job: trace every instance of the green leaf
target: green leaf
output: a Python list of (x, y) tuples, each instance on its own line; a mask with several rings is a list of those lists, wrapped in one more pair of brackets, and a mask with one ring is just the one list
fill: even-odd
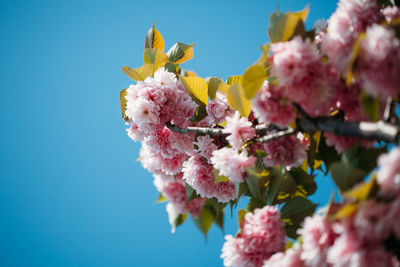
[(368, 117), (373, 121), (378, 121), (380, 116), (380, 105), (379, 98), (368, 95), (366, 93), (362, 92), (361, 97), (361, 102), (364, 110)]
[(156, 203), (162, 203), (168, 201), (168, 199), (161, 193), (160, 192), (158, 199), (157, 197)]
[(204, 207), (201, 210), (200, 214), (197, 218), (193, 218), (193, 220), (198, 229), (206, 236), (214, 221), (214, 217), (210, 210), (208, 208)]
[(308, 196), (313, 194), (316, 190), (317, 189), (317, 185), (314, 180), (314, 177), (303, 170), (304, 169), (298, 168), (292, 168), (289, 172), (294, 179), (296, 183), (297, 187), (297, 191), (300, 191), (304, 196)]
[(189, 120), (193, 122), (198, 122), (202, 120), (208, 115), (207, 112), (206, 107), (203, 105), (199, 105), (196, 109), (195, 113)]
[(340, 156), (337, 152), (335, 148), (331, 146), (327, 146), (325, 140), (325, 139), (322, 135), (321, 138), (320, 142), (318, 146), (318, 152), (316, 156), (316, 157), (324, 162), (328, 172), (329, 168), (330, 169), (332, 164), (336, 162), (340, 161)]
[(173, 45), (167, 53), (168, 56), (171, 62), (177, 64), (181, 64), (193, 58), (193, 47), (195, 44), (188, 45), (183, 43), (177, 42), (177, 43)]
[(214, 173), (215, 179), (214, 184), (217, 184), (221, 182), (225, 182), (229, 181), (229, 178), (225, 176), (223, 176), (219, 174), (219, 170), (218, 170), (214, 168)]
[(221, 210), (215, 218), (215, 223), (223, 232), (224, 228), (224, 210)]
[(250, 212), (252, 212), (257, 208), (263, 208), (266, 204), (262, 200), (255, 198), (249, 198), (249, 202), (247, 206), (247, 210)]
[(364, 170), (360, 169), (357, 168), (349, 164), (348, 164), (341, 162), (336, 162), (331, 165), (331, 175), (335, 183), (342, 192), (351, 189), (353, 186), (362, 181), (366, 173)]
[(248, 187), (246, 183), (247, 182), (237, 183), (239, 182), (234, 182), (235, 187), (236, 191), (236, 201), (237, 201), (248, 191)]
[(272, 205), (275, 201), (277, 195), (279, 191), (279, 189), (283, 180), (283, 178), (280, 172), (274, 171), (271, 177), (271, 181), (268, 187), (268, 193), (267, 200), (269, 205)]
[(242, 86), (236, 83), (231, 86), (228, 89), (226, 93), (227, 99), (230, 106), (235, 110), (239, 111), (242, 117), (248, 117), (251, 111), (251, 103), (244, 95), (244, 91)]
[(120, 92), (120, 103), (122, 119), (125, 121), (130, 121), (130, 119), (126, 114), (126, 108), (127, 102), (126, 98), (127, 92), (126, 90), (128, 89), (125, 89)]
[(252, 196), (260, 200), (266, 204), (266, 195), (265, 197), (266, 188), (265, 190), (266, 185), (270, 183), (271, 177), (271, 172), (268, 170), (259, 170), (255, 168), (247, 168), (246, 171), (246, 182), (249, 190)]
[(297, 238), (297, 234), (296, 232), (298, 228), (299, 228), (305, 217), (310, 216), (313, 214), (317, 206), (317, 205), (313, 203), (309, 200), (305, 198), (301, 197), (295, 197), (288, 200), (282, 208), (281, 213), (282, 220), (286, 223), (285, 227), (286, 233), (290, 238)]
[(133, 69), (128, 66), (124, 66), (121, 70), (128, 76), (132, 79), (136, 81), (142, 81), (146, 79), (148, 77), (152, 76), (154, 72), (154, 65), (152, 64), (144, 64), (143, 66), (135, 69)]
[(208, 80), (208, 95), (210, 99), (214, 100), (216, 96), (216, 92), (218, 89), (221, 82), (222, 82), (220, 78), (214, 77), (213, 77)]
[(274, 203), (282, 203), (284, 202), (291, 197), (295, 195), (297, 190), (297, 186), (295, 181), (291, 175), (287, 172), (285, 172), (282, 177), (282, 180), (280, 184), (279, 190)]
[(163, 52), (164, 48), (164, 41), (162, 36), (155, 27), (153, 21), (153, 26), (149, 29), (146, 35), (145, 42), (145, 48), (156, 48)]
[(187, 202), (185, 203), (187, 203), (192, 200), (196, 198), (199, 198), (200, 197), (197, 193), (189, 184), (185, 183), (185, 189), (187, 198)]
[(270, 39), (272, 43), (288, 41), (293, 35), (299, 20), (305, 21), (307, 17), (309, 10), (307, 6), (304, 10), (296, 12), (292, 12), (284, 13), (280, 12), (279, 10), (273, 13), (270, 18), (270, 26), (268, 32)]
[(183, 214), (179, 214), (176, 218), (171, 226), (172, 230), (172, 233), (174, 233), (176, 228), (185, 222), (187, 218), (187, 214), (185, 213)]
[(204, 78), (198, 77), (184, 77), (180, 75), (179, 76), (180, 80), (188, 93), (197, 104), (202, 105), (207, 105), (208, 99), (208, 87), (207, 83)]
[(172, 73), (179, 74), (180, 74), (181, 70), (179, 66), (179, 64), (167, 63), (164, 67), (167, 71)]
[(243, 76), (243, 81), (242, 81), (244, 92), (245, 97), (250, 100), (250, 99), (254, 98), (257, 93), (260, 89), (267, 77), (267, 71), (263, 65), (253, 65), (248, 68), (245, 72)]

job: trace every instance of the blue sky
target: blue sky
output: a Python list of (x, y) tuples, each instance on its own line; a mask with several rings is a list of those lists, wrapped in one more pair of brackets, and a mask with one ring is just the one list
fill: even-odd
[[(157, 29), (163, 34), (167, 49), (177, 41), (196, 43), (194, 59), (183, 65), (204, 77), (215, 76), (226, 77), (243, 73), (260, 55), (259, 46), (266, 42), (269, 16), (276, 8), (278, 1), (151, 1), (41, 1), (0, 0), (0, 153), (0, 266), (221, 266), (222, 262), (219, 258), (224, 236), (216, 227), (211, 229), (207, 243), (190, 220), (171, 235), (164, 204), (154, 204), (158, 194), (152, 183), (152, 176), (136, 161), (140, 145), (131, 141), (126, 135), (124, 123), (120, 118), (119, 91), (133, 82), (120, 71), (123, 65), (141, 66), (144, 37), (154, 18)], [(278, 7), (283, 11), (297, 11), (309, 4), (311, 10), (307, 23), (310, 28), (316, 19), (329, 17), (336, 7), (336, 1), (287, 1), (281, 0)], [(329, 178), (318, 177), (319, 191), (314, 197), (315, 202), (324, 203), (328, 199), (332, 188)], [(233, 234), (237, 231), (235, 215), (226, 217), (226, 233)]]

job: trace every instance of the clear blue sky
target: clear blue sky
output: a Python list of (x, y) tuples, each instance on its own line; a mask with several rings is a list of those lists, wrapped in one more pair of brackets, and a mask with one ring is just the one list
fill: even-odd
[[(167, 49), (177, 41), (196, 43), (194, 60), (184, 64), (186, 68), (194, 70), (201, 76), (228, 76), (242, 73), (260, 54), (259, 46), (266, 42), (269, 17), (278, 4), (275, 0), (253, 1), (75, 1), (36, 1), (0, 0), (0, 225), (0, 266), (221, 266), (220, 250), (224, 241), (222, 233), (213, 226), (206, 245), (203, 237), (189, 220), (172, 235), (164, 204), (154, 205), (158, 194), (152, 183), (152, 176), (136, 161), (140, 147), (126, 136), (124, 123), (120, 118), (119, 91), (133, 82), (119, 70), (124, 65), (141, 66), (144, 37), (153, 20), (165, 39)], [(317, 18), (328, 18), (335, 8), (336, 1), (281, 1), (278, 6), (284, 11), (301, 9), (309, 2), (311, 11), (307, 24), (309, 28)], [(313, 199), (323, 204), (330, 195), (331, 186), (329, 179), (319, 178), (320, 191)], [(227, 216), (226, 233), (234, 234), (237, 230), (235, 218)]]

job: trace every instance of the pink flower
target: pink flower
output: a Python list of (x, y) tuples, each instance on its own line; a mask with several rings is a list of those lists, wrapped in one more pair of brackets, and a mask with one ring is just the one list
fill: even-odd
[(219, 148), (213, 143), (213, 139), (208, 136), (198, 136), (197, 139), (198, 140), (194, 143), (198, 146), (197, 150), (199, 155), (207, 159), (207, 162), (210, 163), (210, 159), (214, 150), (216, 150)]
[(376, 0), (341, 0), (338, 5), (338, 8), (328, 21), (327, 33), (323, 36), (321, 49), (324, 54), (328, 55), (330, 63), (342, 74), (345, 73), (350, 53), (355, 39), (358, 33), (365, 31), (368, 26), (374, 23), (378, 23), (383, 19), (383, 15), (379, 11)]
[(358, 83), (354, 83), (348, 88), (346, 88), (343, 83), (342, 86), (338, 86), (337, 95), (338, 102), (336, 106), (345, 112), (345, 119), (349, 121), (365, 121), (369, 120), (362, 106), (361, 99), (361, 88)]
[(383, 219), (389, 210), (389, 206), (385, 203), (379, 202), (372, 200), (367, 200), (369, 201), (362, 202), (359, 206), (353, 222), (359, 238), (361, 240), (374, 241), (378, 242), (387, 238), (390, 232), (391, 224), (387, 224)]
[(381, 155), (378, 159), (378, 164), (380, 168), (377, 174), (377, 180), (379, 184), (384, 191), (398, 194), (400, 191), (400, 148), (397, 147), (392, 149), (389, 153)]
[(161, 153), (157, 153), (154, 149), (145, 143), (143, 143), (140, 151), (140, 155), (139, 160), (142, 164), (144, 168), (151, 172), (156, 173), (160, 173), (169, 175), (173, 175), (181, 172), (183, 164), (188, 157), (187, 155), (183, 154), (176, 154), (173, 158), (169, 159), (170, 158), (164, 158)]
[(400, 16), (400, 11), (399, 7), (395, 6), (388, 6), (381, 10), (381, 11), (384, 16), (385, 16), (386, 21), (390, 23), (391, 21)]
[(307, 157), (306, 146), (299, 142), (297, 138), (293, 136), (287, 136), (268, 142), (264, 144), (264, 150), (267, 154), (267, 156), (263, 158), (264, 165), (267, 167), (272, 167), (278, 165), (284, 165), (287, 167), (293, 167), (300, 166)]
[(283, 127), (287, 126), (294, 120), (295, 116), (292, 104), (287, 98), (283, 97), (283, 93), (284, 89), (282, 87), (276, 86), (265, 81), (259, 92), (253, 100), (253, 110), (255, 115), (259, 120), (260, 122), (271, 123), (279, 125)]
[(225, 133), (229, 133), (230, 135), (226, 138), (228, 141), (234, 148), (239, 149), (241, 148), (243, 140), (246, 140), (254, 137), (255, 135), (255, 129), (251, 127), (252, 123), (246, 118), (242, 117), (240, 117), (240, 112), (236, 111), (233, 117), (229, 117), (225, 120), (227, 120), (227, 124), (224, 130)]
[(208, 115), (211, 120), (212, 123), (220, 123), (224, 121), (226, 117), (231, 116), (234, 112), (230, 107), (227, 101), (227, 97), (220, 92), (218, 91), (217, 90), (215, 100), (209, 100), (208, 104), (207, 104), (206, 108)]
[(333, 267), (361, 267), (366, 266), (375, 267), (388, 266), (392, 266), (392, 258), (390, 254), (383, 248), (382, 244), (374, 242), (375, 243), (363, 243), (359, 241), (357, 237), (352, 231), (347, 231), (342, 234), (328, 250), (327, 258), (329, 265)]
[(396, 97), (400, 91), (399, 87), (400, 81), (400, 41), (397, 39), (394, 31), (383, 26), (375, 24), (368, 28), (366, 32), (366, 38), (361, 41), (360, 46), (355, 73), (356, 75), (356, 79), (360, 81), (361, 85), (367, 93), (385, 100), (389, 96)]
[(133, 120), (133, 121), (144, 134), (149, 135), (160, 129), (164, 128), (166, 122), (171, 121), (179, 126), (183, 126), (193, 114), (197, 106), (192, 100), (185, 90), (182, 84), (176, 79), (175, 74), (167, 72), (164, 68), (160, 68), (154, 75), (154, 77), (147, 77), (144, 81), (140, 81), (135, 85), (131, 85), (127, 90), (126, 98), (127, 102), (126, 115)]
[(142, 141), (144, 138), (145, 137), (145, 133), (139, 129), (139, 128), (137, 124), (133, 122), (128, 122), (125, 124), (130, 126), (131, 127), (127, 129), (128, 136), (134, 141), (136, 142), (138, 141)]
[(303, 228), (298, 230), (298, 232), (302, 237), (303, 242), (302, 243), (301, 258), (307, 266), (323, 267), (327, 266), (326, 259), (326, 252), (329, 247), (333, 245), (334, 242), (337, 235), (334, 232), (330, 221), (320, 215), (315, 215), (305, 219)]
[(383, 218), (379, 218), (383, 221), (383, 224), (391, 229), (390, 232), (394, 234), (397, 238), (398, 239), (400, 239), (400, 224), (398, 223), (400, 220), (400, 198), (398, 195), (395, 199), (390, 205), (389, 211), (387, 213)]
[(225, 147), (221, 149), (214, 151), (212, 155), (211, 162), (218, 171), (219, 169), (219, 174), (228, 177), (230, 181), (237, 182), (244, 182), (246, 175), (246, 168), (254, 166), (256, 162), (256, 158), (252, 156), (247, 156), (247, 151), (244, 150), (239, 154), (237, 150), (230, 148)]
[(201, 157), (197, 156), (191, 156), (183, 165), (183, 179), (202, 197), (207, 198), (211, 198), (215, 197), (221, 202), (227, 202), (236, 198), (236, 192), (234, 184), (231, 182), (225, 182), (215, 183), (215, 177), (213, 167), (212, 165), (205, 162)]
[(300, 254), (298, 250), (291, 248), (284, 252), (280, 252), (276, 253), (269, 258), (269, 259), (265, 261), (263, 267), (302, 267), (304, 266), (300, 258)]
[(236, 266), (261, 267), (264, 261), (268, 259), (273, 254), (284, 250), (284, 243), (285, 233), (283, 228), (284, 224), (280, 217), (280, 213), (277, 207), (265, 206), (264, 208), (255, 210), (254, 213), (247, 213), (244, 218), (240, 233), (234, 238), (229, 235), (225, 237), (227, 241), (225, 243), (223, 247), (221, 256), (224, 260), (224, 265), (236, 267)]
[(362, 147), (367, 148), (373, 147), (376, 141), (372, 140), (367, 140), (365, 139), (361, 140), (355, 137), (339, 136), (331, 133), (325, 132), (324, 135), (326, 139), (326, 144), (329, 146), (334, 146), (338, 153), (341, 153), (359, 141), (361, 142)]
[(335, 94), (333, 81), (339, 78), (337, 74), (329, 65), (323, 63), (321, 57), (317, 52), (314, 45), (309, 39), (303, 41), (301, 37), (297, 37), (292, 40), (287, 42), (277, 43), (272, 45), (273, 56), (271, 58), (272, 63), (271, 73), (278, 78), (280, 86), (283, 86), (284, 96), (297, 103), (303, 107), (306, 111), (312, 115), (325, 115), (329, 114), (330, 109), (334, 104), (334, 98)]

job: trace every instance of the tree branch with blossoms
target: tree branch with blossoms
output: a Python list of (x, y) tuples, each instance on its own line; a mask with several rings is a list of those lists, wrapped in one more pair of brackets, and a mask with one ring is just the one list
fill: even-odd
[[(400, 101), (400, 11), (398, 1), (380, 0), (340, 0), (337, 9), (328, 22), (318, 21), (310, 31), (304, 25), (309, 9), (285, 13), (278, 11), (272, 14), (268, 31), (271, 44), (263, 45), (260, 59), (241, 75), (230, 76), (226, 81), (218, 77), (201, 78), (191, 71), (183, 71), (180, 65), (193, 57), (194, 45), (178, 42), (165, 53), (164, 40), (153, 24), (145, 37), (144, 64), (137, 68), (123, 67), (122, 71), (137, 82), (120, 92), (122, 117), (128, 123), (128, 136), (142, 144), (139, 159), (145, 169), (153, 174), (155, 185), (160, 194), (157, 202), (167, 202), (168, 218), (173, 232), (190, 216), (201, 232), (206, 235), (213, 224), (223, 229), (225, 207), (235, 208), (239, 201), (248, 201), (246, 208), (238, 210), (239, 229), (236, 236), (227, 235), (221, 257), (225, 266), (307, 266), (398, 266), (400, 257), (400, 183), (400, 131), (398, 110)], [(317, 205), (308, 198), (318, 190), (315, 180), (321, 176), (332, 179), (341, 196), (341, 201), (331, 201), (322, 211), (316, 212)]]

